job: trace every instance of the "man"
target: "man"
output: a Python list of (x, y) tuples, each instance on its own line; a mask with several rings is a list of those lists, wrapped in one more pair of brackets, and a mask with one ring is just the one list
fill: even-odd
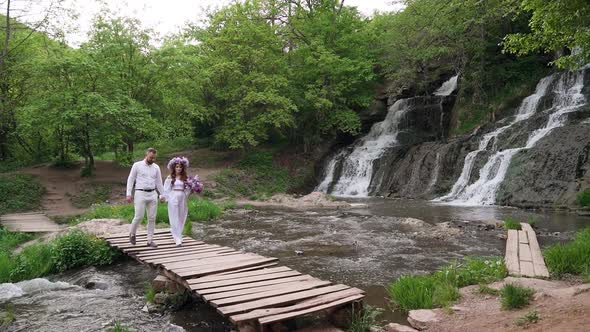
[[(162, 178), (159, 166), (155, 163), (157, 151), (153, 148), (147, 148), (144, 160), (133, 163), (127, 182), (126, 200), (129, 204), (134, 201), (135, 215), (130, 230), (129, 240), (131, 244), (136, 245), (136, 233), (138, 225), (143, 218), (147, 208), (148, 226), (147, 245), (156, 249), (157, 246), (153, 239), (157, 206), (158, 195), (155, 190), (160, 194), (160, 201), (164, 203), (163, 192)], [(132, 194), (135, 184), (134, 195)]]

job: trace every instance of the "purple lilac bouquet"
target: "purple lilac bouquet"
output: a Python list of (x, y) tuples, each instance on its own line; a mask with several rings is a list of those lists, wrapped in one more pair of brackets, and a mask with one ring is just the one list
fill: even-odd
[(203, 188), (203, 185), (198, 176), (194, 175), (196, 176), (188, 176), (186, 181), (185, 183), (185, 187), (191, 189), (191, 193), (198, 193), (202, 192)]

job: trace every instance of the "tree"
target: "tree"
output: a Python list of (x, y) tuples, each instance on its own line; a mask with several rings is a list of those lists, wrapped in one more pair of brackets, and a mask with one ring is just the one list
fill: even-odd
[(538, 0), (519, 0), (519, 11), (529, 15), (530, 32), (513, 33), (506, 36), (503, 43), (506, 51), (519, 55), (525, 55), (540, 51), (557, 53), (557, 58), (553, 63), (559, 68), (566, 68), (573, 69), (581, 67), (590, 61), (590, 4), (585, 0), (554, 0), (550, 1)]

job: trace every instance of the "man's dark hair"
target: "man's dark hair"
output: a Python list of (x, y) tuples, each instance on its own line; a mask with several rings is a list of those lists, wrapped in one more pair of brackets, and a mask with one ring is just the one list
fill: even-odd
[(157, 154), (157, 150), (154, 148), (149, 148), (146, 150), (146, 154), (151, 153)]

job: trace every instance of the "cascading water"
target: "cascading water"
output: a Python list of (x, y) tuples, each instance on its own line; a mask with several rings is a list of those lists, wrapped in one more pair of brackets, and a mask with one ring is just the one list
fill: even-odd
[[(315, 190), (329, 193), (339, 196), (351, 196), (364, 197), (368, 196), (373, 174), (373, 166), (375, 161), (381, 157), (389, 149), (398, 145), (397, 137), (400, 131), (399, 125), (408, 111), (412, 106), (412, 98), (397, 100), (389, 109), (385, 120), (374, 124), (368, 134), (355, 142), (352, 147), (344, 150), (335, 155), (327, 164), (324, 178)], [(451, 94), (457, 87), (457, 76), (454, 76), (443, 84), (434, 94), (443, 98)], [(336, 171), (340, 166), (340, 172)]]
[[(512, 159), (519, 151), (531, 148), (541, 139), (549, 134), (553, 129), (563, 126), (568, 118), (564, 115), (575, 110), (585, 103), (585, 99), (581, 92), (583, 86), (584, 74), (583, 70), (552, 75), (541, 80), (536, 89), (535, 93), (525, 99), (519, 108), (517, 115), (511, 123), (485, 135), (480, 142), (478, 150), (472, 151), (466, 156), (462, 173), (449, 194), (439, 198), (435, 201), (444, 201), (459, 205), (491, 205), (495, 203), (497, 190), (504, 179)], [(553, 97), (552, 106), (546, 111), (550, 113), (549, 118), (545, 126), (531, 132), (524, 146), (498, 151), (489, 157), (487, 161), (480, 170), (478, 181), (468, 185), (474, 163), (479, 153), (483, 151), (495, 151), (497, 144), (498, 136), (518, 122), (528, 120), (536, 111), (542, 97), (546, 95), (549, 85), (554, 85), (550, 92)], [(494, 144), (489, 144), (493, 138)]]

